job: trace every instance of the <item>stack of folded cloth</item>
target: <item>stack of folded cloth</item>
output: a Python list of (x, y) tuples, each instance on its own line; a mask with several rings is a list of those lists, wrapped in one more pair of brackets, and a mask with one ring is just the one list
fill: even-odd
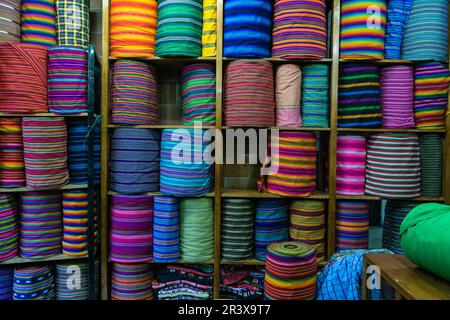
[(264, 292), (264, 271), (262, 267), (238, 266), (223, 266), (221, 270), (220, 297), (222, 299), (247, 300), (262, 300)]

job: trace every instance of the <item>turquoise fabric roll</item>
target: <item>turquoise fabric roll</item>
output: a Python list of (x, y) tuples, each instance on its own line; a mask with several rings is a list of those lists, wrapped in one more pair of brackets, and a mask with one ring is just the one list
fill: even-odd
[(302, 96), (301, 100), (302, 124), (305, 127), (329, 127), (329, 68), (327, 65), (319, 64), (312, 64), (310, 65), (306, 65), (302, 67)]

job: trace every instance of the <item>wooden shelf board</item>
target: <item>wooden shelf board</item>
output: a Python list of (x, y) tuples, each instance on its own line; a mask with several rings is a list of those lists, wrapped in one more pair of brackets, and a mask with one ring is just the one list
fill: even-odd
[(31, 113), (27, 114), (7, 113), (0, 113), (0, 117), (87, 117), (88, 113), (68, 114), (64, 114), (46, 113)]
[[(340, 195), (336, 195), (336, 199), (339, 200), (361, 200), (374, 201), (378, 201), (383, 199), (385, 198), (375, 196), (365, 195), (358, 196)], [(410, 201), (437, 202), (442, 202), (444, 201), (444, 197), (419, 197), (415, 198), (400, 198), (392, 199), (390, 200), (406, 201)]]
[(285, 131), (315, 131), (330, 132), (331, 130), (330, 128), (326, 128), (308, 127), (242, 127), (226, 126), (222, 126), (222, 129), (267, 129)]
[(297, 63), (331, 63), (332, 59), (331, 58), (319, 59), (286, 59), (274, 57), (266, 58), (248, 58), (250, 57), (244, 58), (237, 58), (225, 57), (224, 56), (223, 61), (227, 61), (246, 60), (256, 60), (265, 61), (276, 62)]
[[(160, 192), (151, 192), (149, 193), (145, 193), (145, 195), (150, 196), (161, 196), (165, 195)], [(211, 197), (213, 197), (215, 196), (215, 192), (211, 192), (202, 196), (194, 197), (189, 197), (192, 198)], [(120, 194), (120, 193), (113, 191), (108, 191), (108, 195), (115, 195)]]
[(145, 61), (157, 63), (160, 62), (184, 62), (195, 61), (212, 62), (212, 63), (216, 62), (216, 57), (167, 57), (169, 58), (155, 57), (146, 58), (140, 57), (117, 57), (109, 56), (109, 61), (114, 61), (124, 59), (140, 61)]
[(373, 132), (386, 133), (424, 133), (422, 134), (431, 133), (446, 133), (446, 129), (394, 129), (374, 128), (337, 128), (337, 132), (365, 132), (369, 133)]
[[(214, 263), (213, 259), (208, 261), (202, 262), (192, 262), (186, 261), (168, 262), (157, 262), (153, 261), (145, 262), (143, 262), (149, 264), (164, 265), (182, 264), (201, 265), (213, 265)], [(108, 261), (109, 263), (113, 263), (109, 258)]]
[(318, 191), (315, 193), (307, 197), (295, 196), (281, 196), (273, 194), (266, 192), (261, 193), (256, 190), (238, 189), (224, 189), (222, 193), (222, 197), (227, 198), (293, 198), (322, 199), (328, 199), (329, 197), (327, 193), (322, 192)]
[(4, 265), (23, 264), (29, 263), (46, 262), (51, 262), (69, 260), (77, 260), (86, 259), (89, 257), (85, 256), (77, 257), (69, 256), (62, 254), (58, 255), (56, 255), (51, 257), (34, 259), (29, 259), (18, 257), (18, 256), (8, 260), (0, 262), (0, 265)]
[(8, 193), (23, 192), (38, 191), (42, 191), (63, 190), (84, 189), (88, 188), (88, 184), (73, 185), (75, 184), (67, 184), (67, 185), (60, 187), (54, 188), (25, 188), (27, 187), (19, 188), (0, 188), (0, 193)]
[[(163, 125), (165, 124), (157, 125), (124, 125), (108, 124), (108, 128), (137, 128), (158, 129), (191, 129), (195, 128), (194, 126), (178, 125)], [(212, 129), (217, 128), (214, 126), (202, 126), (202, 129)]]
[[(418, 60), (398, 59), (380, 59), (376, 60), (370, 59), (339, 59), (339, 62), (348, 63), (370, 63), (382, 65), (397, 64), (417, 64), (421, 63), (428, 62), (424, 60), (422, 61)], [(448, 64), (448, 61), (438, 61), (443, 63)]]

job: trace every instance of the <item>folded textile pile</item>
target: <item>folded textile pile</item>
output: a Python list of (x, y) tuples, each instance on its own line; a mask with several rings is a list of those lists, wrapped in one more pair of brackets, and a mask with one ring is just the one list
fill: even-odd
[(220, 299), (246, 300), (262, 300), (264, 293), (264, 271), (262, 267), (238, 266), (223, 266), (220, 271), (221, 275), (220, 284)]

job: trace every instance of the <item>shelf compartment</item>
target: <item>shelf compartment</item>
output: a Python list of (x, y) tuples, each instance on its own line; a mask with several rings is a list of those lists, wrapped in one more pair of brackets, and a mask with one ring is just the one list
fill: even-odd
[(0, 262), (0, 265), (7, 265), (20, 264), (33, 263), (48, 262), (52, 262), (70, 260), (80, 260), (89, 258), (86, 256), (77, 257), (69, 256), (62, 254), (58, 255), (56, 255), (51, 257), (35, 259), (29, 259), (18, 257), (18, 256), (5, 261)]

